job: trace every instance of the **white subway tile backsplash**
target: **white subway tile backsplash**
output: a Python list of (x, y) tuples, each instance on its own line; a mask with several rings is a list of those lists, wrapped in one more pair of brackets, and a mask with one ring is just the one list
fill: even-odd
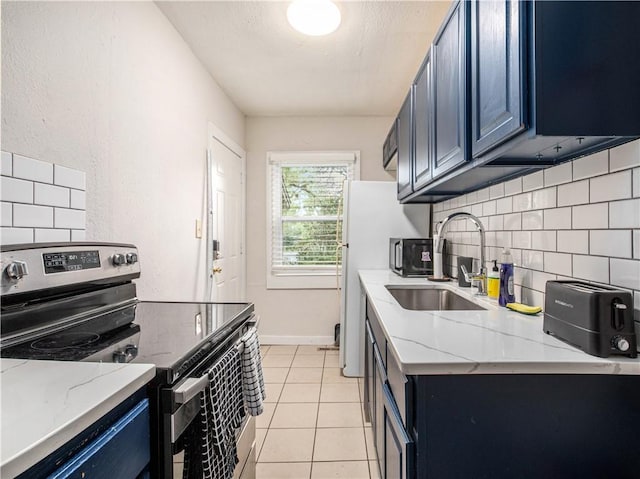
[(544, 258), (542, 251), (530, 250), (522, 250), (522, 255), (521, 266), (524, 268), (532, 269), (541, 271), (544, 270), (544, 266), (543, 262)]
[(543, 229), (543, 210), (538, 210), (536, 211), (526, 211), (522, 213), (522, 230), (532, 230)]
[[(479, 217), (486, 229), (486, 250), (487, 266), (491, 266), (491, 258), (499, 259), (503, 248), (510, 247), (516, 264), (515, 283), (523, 301), (531, 304), (542, 303), (547, 281), (555, 279), (569, 279), (574, 278), (631, 288), (640, 299), (640, 180), (640, 140), (610, 152), (602, 152), (478, 191), (458, 199), (445, 202), (440, 210), (434, 208), (434, 222), (453, 212), (465, 210)], [(457, 265), (457, 255), (479, 257), (478, 238), (474, 225), (468, 221), (452, 222), (446, 236), (451, 242), (452, 257), (450, 263)]]
[(556, 231), (555, 230), (551, 231), (532, 231), (532, 248), (534, 249), (546, 251), (556, 251)]
[(631, 181), (631, 170), (615, 173), (590, 179), (590, 202), (593, 203), (631, 198), (631, 190), (632, 186)]
[(533, 191), (532, 196), (532, 205), (533, 209), (538, 209), (551, 208), (556, 207), (557, 191), (556, 187), (552, 187), (539, 190)]
[(609, 228), (640, 228), (640, 199), (618, 201), (609, 203)]
[(572, 272), (572, 255), (568, 254), (560, 253), (544, 252), (544, 271), (550, 273), (571, 276)]
[(508, 195), (506, 196), (517, 194), (522, 192), (522, 178), (517, 178), (513, 180), (510, 180), (504, 183), (505, 189), (505, 195)]
[(503, 226), (505, 230), (509, 231), (522, 230), (522, 213), (513, 213), (511, 214), (505, 214), (504, 217)]
[(522, 177), (522, 191), (527, 192), (525, 191), (530, 191), (539, 189), (544, 186), (544, 180), (543, 171), (539, 171)]
[(0, 230), (0, 240), (3, 245), (16, 244), (29, 243), (33, 242), (33, 228), (8, 228), (2, 227)]
[(44, 242), (66, 242), (70, 241), (70, 230), (66, 229), (35, 229), (35, 243)]
[(543, 214), (544, 222), (544, 228), (547, 229), (559, 230), (564, 229), (571, 229), (571, 208), (556, 208), (552, 209), (544, 210)]
[(572, 207), (572, 229), (591, 229), (608, 228), (608, 203), (599, 203), (601, 204), (596, 204)]
[[(504, 220), (502, 215), (497, 215), (489, 217), (488, 228), (493, 231), (503, 230), (504, 224)], [(488, 223), (484, 223), (482, 224), (486, 224)]]
[(86, 194), (84, 191), (76, 190), (71, 190), (71, 198), (70, 205), (72, 209), (82, 209), (82, 210), (86, 209)]
[(495, 215), (496, 213), (496, 201), (490, 201), (483, 203), (483, 216)]
[(560, 252), (572, 253), (589, 254), (589, 231), (585, 230), (562, 230), (557, 232), (557, 251)]
[(567, 162), (560, 165), (547, 169), (543, 171), (544, 175), (544, 186), (547, 187), (567, 183), (572, 181), (572, 162)]
[(477, 193), (477, 201), (488, 201), (490, 198), (490, 192), (489, 188), (484, 188), (486, 189), (478, 190)]
[(55, 208), (55, 228), (84, 229), (85, 225), (85, 211), (60, 208)]
[(1, 154), (1, 159), (0, 174), (7, 176), (12, 176), (12, 154), (8, 152), (2, 151)]
[(4, 176), (0, 177), (1, 184), (2, 200), (8, 202), (29, 203), (33, 203), (33, 182)]
[(532, 249), (532, 232), (528, 231), (513, 231), (512, 236), (513, 248)]
[(609, 283), (609, 258), (583, 255), (573, 255), (573, 277), (581, 279), (605, 283)]
[(534, 305), (544, 307), (544, 294), (535, 290), (523, 287), (520, 294), (520, 299), (516, 298), (516, 302), (521, 302), (525, 304)]
[(605, 174), (609, 172), (609, 150), (605, 150), (573, 161), (573, 181)]
[(532, 289), (542, 292), (546, 292), (546, 281), (557, 280), (557, 275), (550, 274), (536, 271), (532, 271), (531, 280), (532, 278)]
[(593, 255), (614, 257), (623, 258), (632, 258), (632, 235), (630, 230), (594, 230), (590, 232), (590, 254)]
[(12, 227), (12, 221), (12, 203), (6, 202), (2, 202), (1, 207), (0, 226)]
[(53, 227), (53, 208), (44, 206), (40, 206), (23, 204), (14, 204), (13, 209), (13, 226), (18, 227)]
[(637, 290), (640, 289), (640, 261), (636, 260), (630, 260), (611, 258), (610, 263), (610, 284), (623, 287)]
[(559, 186), (558, 189), (558, 206), (568, 206), (589, 203), (589, 180), (583, 180)]
[[(2, 231), (4, 244), (56, 241), (82, 240), (85, 236), (85, 174), (79, 171), (55, 165), (9, 152), (2, 152), (2, 172), (0, 194), (2, 202)], [(53, 185), (54, 179), (61, 184), (65, 183), (77, 189), (71, 190), (67, 187)], [(71, 228), (75, 228), (75, 233), (71, 233)]]
[(46, 183), (53, 183), (53, 165), (49, 163), (15, 154), (13, 156), (13, 177), (35, 181)]
[(504, 197), (505, 193), (504, 183), (499, 183), (501, 184), (494, 185), (490, 187), (490, 199), (494, 199)]
[(640, 166), (640, 140), (637, 140), (630, 142), (612, 149), (609, 152), (610, 168), (610, 172), (618, 171), (624, 169)]
[(86, 239), (86, 231), (84, 230), (71, 230), (71, 241), (85, 241)]
[(510, 213), (513, 211), (512, 206), (512, 197), (508, 197), (497, 200), (496, 205), (496, 212), (499, 214)]
[(532, 193), (523, 193), (513, 197), (513, 212), (527, 211), (531, 209), (533, 204), (532, 201)]
[(65, 207), (69, 207), (70, 201), (70, 189), (41, 183), (34, 183), (34, 203), (40, 205), (44, 205)]
[(77, 170), (65, 167), (59, 165), (55, 165), (54, 176), (54, 182), (56, 185), (68, 187), (81, 190), (85, 190), (86, 180), (86, 176), (84, 172)]

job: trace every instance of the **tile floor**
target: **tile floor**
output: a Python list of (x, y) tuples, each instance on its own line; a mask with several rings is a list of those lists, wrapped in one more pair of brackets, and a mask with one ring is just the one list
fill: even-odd
[(257, 417), (256, 428), (257, 479), (375, 479), (379, 477), (370, 424), (364, 422), (362, 407), (362, 380), (342, 377), (338, 362), (338, 350), (324, 351), (315, 346), (275, 346), (262, 346), (263, 367), (267, 396), (264, 413)]

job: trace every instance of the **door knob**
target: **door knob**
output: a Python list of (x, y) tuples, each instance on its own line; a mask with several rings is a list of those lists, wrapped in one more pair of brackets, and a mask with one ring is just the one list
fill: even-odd
[(220, 267), (215, 267), (212, 269), (213, 273), (220, 273), (222, 272), (222, 268)]

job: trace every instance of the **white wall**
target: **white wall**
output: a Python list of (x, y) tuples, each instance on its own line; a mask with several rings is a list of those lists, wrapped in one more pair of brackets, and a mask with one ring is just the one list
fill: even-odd
[(204, 218), (205, 168), (208, 121), (212, 121), (238, 144), (244, 145), (244, 117), (210, 76), (166, 18), (152, 2), (2, 2), (2, 150), (85, 171), (87, 175), (86, 219), (88, 240), (131, 242), (139, 247), (143, 276), (138, 282), (138, 294), (143, 299), (201, 299), (204, 292), (205, 244), (194, 236), (195, 218)]
[(271, 118), (247, 118), (247, 268), (248, 274), (247, 297), (256, 304), (256, 310), (261, 316), (261, 338), (270, 339), (275, 337), (293, 342), (332, 341), (334, 325), (339, 322), (339, 293), (335, 290), (266, 290), (266, 152), (274, 150), (310, 150), (359, 150), (361, 154), (361, 180), (395, 181), (395, 173), (386, 173), (382, 167), (382, 144), (393, 121), (391, 117), (276, 117)]

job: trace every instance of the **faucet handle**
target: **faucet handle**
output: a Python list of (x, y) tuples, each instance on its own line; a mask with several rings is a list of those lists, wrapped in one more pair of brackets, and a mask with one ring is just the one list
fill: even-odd
[(468, 283), (471, 283), (473, 280), (473, 273), (469, 273), (465, 265), (460, 265), (461, 270), (464, 275), (465, 279)]

